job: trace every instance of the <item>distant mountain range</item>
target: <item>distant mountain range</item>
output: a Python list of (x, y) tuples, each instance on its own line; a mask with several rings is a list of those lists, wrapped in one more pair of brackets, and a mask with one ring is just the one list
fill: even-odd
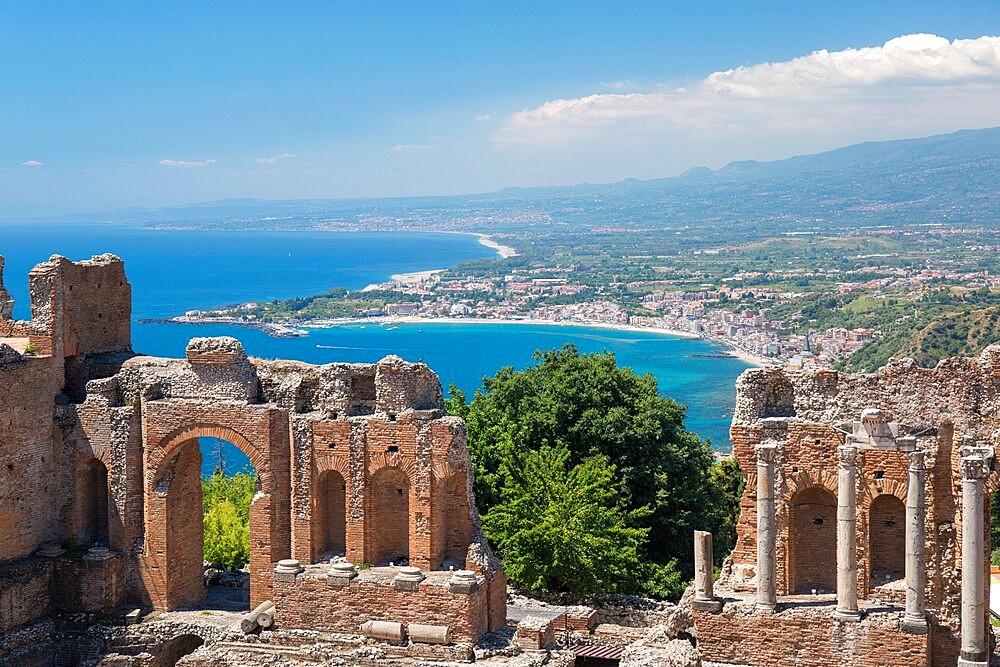
[(617, 183), (506, 189), (491, 193), (456, 196), (326, 200), (227, 200), (156, 209), (122, 209), (102, 215), (73, 216), (68, 219), (224, 227), (302, 228), (332, 221), (369, 228), (391, 227), (403, 218), (409, 228), (466, 229), (484, 231), (509, 231), (569, 223), (668, 228), (722, 224), (773, 226), (775, 231), (807, 230), (841, 226), (901, 225), (942, 223), (995, 226), (1000, 222), (1000, 127), (913, 139), (862, 143), (826, 152), (769, 162), (737, 161), (715, 171), (701, 166), (676, 177), (642, 181), (630, 178)]

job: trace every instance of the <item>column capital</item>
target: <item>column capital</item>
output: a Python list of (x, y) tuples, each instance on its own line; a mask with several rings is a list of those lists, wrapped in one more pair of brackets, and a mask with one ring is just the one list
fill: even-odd
[(908, 452), (908, 469), (912, 471), (920, 471), (925, 469), (925, 451), (921, 449), (915, 449), (915, 450)]
[(755, 447), (758, 463), (775, 463), (777, 458), (778, 445), (775, 443), (758, 443)]
[(981, 450), (964, 453), (961, 459), (961, 465), (963, 473), (963, 477), (968, 480), (983, 480), (990, 474), (992, 465), (992, 452), (988, 453)]
[(838, 451), (839, 461), (842, 466), (856, 466), (859, 450), (855, 445), (846, 445), (838, 446)]

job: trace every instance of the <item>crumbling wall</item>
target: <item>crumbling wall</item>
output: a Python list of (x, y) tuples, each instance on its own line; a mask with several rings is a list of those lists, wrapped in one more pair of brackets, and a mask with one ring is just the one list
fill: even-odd
[[(130, 289), (120, 259), (106, 254), (78, 264), (57, 256), (34, 268), (29, 277), (33, 319), (25, 327), (38, 356), (26, 357), (4, 343), (0, 348), (0, 560), (19, 568), (43, 542), (70, 544), (70, 556), (60, 556), (52, 543), (39, 552), (56, 559), (20, 584), (4, 588), (8, 603), (0, 611), (0, 626), (18, 628), (48, 613), (50, 597), (21, 617), (19, 591), (50, 591), (61, 610), (107, 611), (130, 599), (162, 610), (201, 601), (203, 595), (201, 494), (198, 437), (217, 437), (229, 441), (249, 456), (260, 482), (251, 506), (251, 598), (254, 603), (274, 597), (273, 564), (293, 556), (311, 562), (329, 546), (329, 526), (340, 526), (347, 557), (360, 564), (390, 553), (426, 570), (442, 567), (446, 558), (454, 569), (469, 567), (483, 583), (475, 592), (454, 599), (446, 588), (421, 586), (392, 603), (411, 620), (453, 618), (457, 629), (468, 638), (505, 624), (503, 573), (482, 534), (471, 486), (471, 467), (462, 420), (444, 414), (440, 381), (428, 367), (390, 356), (375, 364), (309, 364), (248, 359), (241, 344), (231, 337), (192, 339), (182, 360), (135, 356), (130, 349)], [(356, 629), (356, 615), (369, 601), (367, 593), (341, 605), (344, 618), (329, 626)], [(305, 623), (315, 603), (289, 593), (288, 618)], [(323, 473), (338, 483), (339, 504), (323, 503)], [(399, 523), (396, 544), (383, 544), (391, 522)], [(390, 482), (377, 494), (379, 475)]]
[(60, 371), (52, 358), (24, 357), (7, 348), (0, 351), (0, 561), (28, 555), (41, 543), (58, 537), (58, 518), (56, 510), (65, 491), (65, 470), (62, 466), (60, 434), (53, 424), (53, 401), (61, 386)]
[[(912, 360), (894, 360), (875, 373), (849, 375), (830, 370), (793, 371), (768, 369), (746, 371), (737, 382), (737, 403), (731, 430), (734, 451), (747, 480), (741, 503), (736, 546), (720, 581), (723, 588), (751, 593), (755, 588), (757, 445), (766, 442), (777, 446), (776, 470), (777, 588), (779, 596), (795, 592), (797, 560), (815, 567), (836, 568), (830, 544), (808, 544), (811, 514), (797, 523), (792, 501), (802, 493), (837, 493), (839, 448), (866, 408), (878, 410), (885, 429), (891, 422), (891, 437), (909, 437), (911, 446), (924, 450), (927, 473), (925, 525), (927, 585), (924, 598), (931, 613), (934, 664), (953, 664), (956, 656), (960, 590), (961, 546), (961, 496), (960, 451), (963, 443), (994, 447), (1000, 444), (1000, 344), (986, 348), (978, 357), (947, 359), (932, 369), (919, 368)], [(908, 458), (905, 448), (872, 446), (858, 450), (857, 522), (858, 591), (860, 598), (900, 604), (904, 590), (884, 587), (886, 571), (898, 577), (902, 555), (873, 554), (898, 526), (906, 493)], [(763, 637), (770, 632), (788, 634), (781, 647), (800, 645), (815, 634), (825, 646), (838, 640), (830, 628), (813, 628), (812, 621), (778, 616), (773, 620), (753, 618)], [(907, 650), (899, 644), (906, 639), (889, 636), (874, 642), (863, 632), (846, 647), (857, 651), (859, 664), (882, 664), (862, 661)], [(744, 633), (742, 628), (719, 630), (726, 639), (715, 640), (716, 622), (705, 615), (710, 640), (725, 643)], [(1000, 476), (994, 471), (986, 486), (991, 490), (1000, 487)], [(831, 653), (822, 659), (841, 660)]]

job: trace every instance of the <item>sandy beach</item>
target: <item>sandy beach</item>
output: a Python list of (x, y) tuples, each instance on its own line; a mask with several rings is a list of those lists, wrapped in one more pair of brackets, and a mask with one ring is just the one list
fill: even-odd
[(390, 277), (392, 281), (409, 285), (419, 283), (428, 280), (436, 274), (445, 272), (448, 269), (434, 269), (432, 270), (395, 274)]
[(303, 328), (327, 328), (344, 324), (363, 323), (388, 324), (461, 324), (465, 325), (486, 324), (583, 327), (642, 333), (652, 333), (670, 337), (693, 339), (702, 339), (721, 347), (729, 354), (752, 366), (761, 367), (774, 366), (777, 362), (772, 359), (763, 358), (727, 344), (723, 341), (686, 331), (654, 327), (644, 327), (631, 325), (596, 322), (557, 321), (538, 319), (496, 319), (457, 317), (441, 317), (431, 318), (411, 316), (404, 317), (387, 316), (370, 318), (347, 318), (332, 320), (325, 320), (296, 324)]

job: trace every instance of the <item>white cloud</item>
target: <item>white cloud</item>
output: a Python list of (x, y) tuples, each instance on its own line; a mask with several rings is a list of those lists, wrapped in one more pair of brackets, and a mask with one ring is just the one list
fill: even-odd
[(263, 157), (255, 159), (257, 163), (267, 165), (274, 165), (282, 161), (291, 159), (296, 157), (296, 154), (286, 152), (276, 156)]
[(36, 160), (28, 160), (21, 163), (21, 166), (28, 167), (40, 167), (45, 166), (43, 162)]
[(422, 152), (432, 150), (433, 146), (426, 144), (397, 144), (390, 148), (390, 151), (398, 153), (409, 153)]
[(159, 165), (171, 167), (208, 167), (216, 163), (216, 159), (199, 160), (193, 161), (185, 160), (163, 159), (158, 161)]
[(476, 116), (475, 119), (476, 122), (490, 122), (493, 118), (493, 114), (488, 113), (486, 114), (481, 114)]
[(920, 34), (897, 37), (880, 46), (831, 52), (822, 50), (784, 62), (758, 64), (714, 73), (684, 88), (664, 88), (645, 93), (611, 93), (548, 101), (540, 106), (510, 114), (492, 136), (499, 143), (550, 143), (599, 137), (625, 129), (645, 133), (691, 131), (733, 136), (760, 133), (810, 132), (832, 134), (874, 126), (884, 130), (936, 128), (948, 121), (955, 128), (997, 124), (994, 110), (1000, 106), (1000, 36), (951, 41), (934, 35)]
[(635, 86), (631, 81), (625, 80), (619, 80), (621, 81), (605, 82), (601, 82), (601, 85), (606, 88), (614, 90), (623, 90), (628, 89), (635, 88)]

